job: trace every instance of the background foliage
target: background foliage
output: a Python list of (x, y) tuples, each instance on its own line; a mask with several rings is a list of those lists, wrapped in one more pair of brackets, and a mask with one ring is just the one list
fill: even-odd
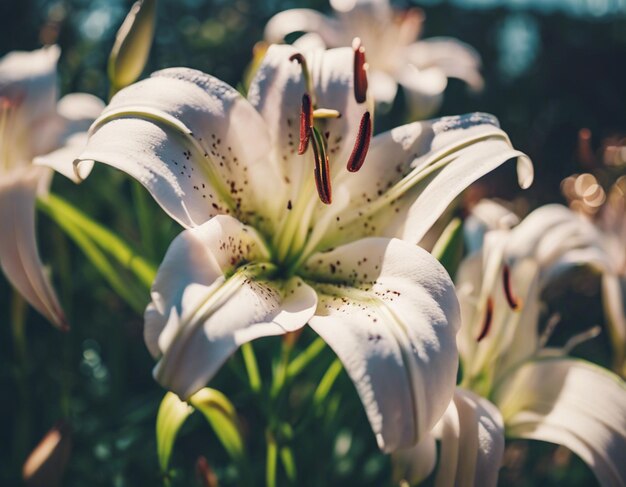
[[(4, 279), (0, 278), (0, 469), (0, 485), (19, 485), (20, 468), (27, 453), (59, 418), (67, 418), (73, 430), (73, 451), (64, 486), (107, 486), (160, 485), (154, 430), (157, 409), (164, 392), (150, 377), (152, 361), (142, 342), (141, 317), (123, 302), (64, 234), (42, 213), (40, 220), (40, 248), (46, 262), (55, 261), (54, 277), (73, 328), (67, 335), (57, 332), (32, 310), (26, 310), (23, 341), (10, 318), (21, 305)], [(596, 9), (585, 10), (582, 0), (569, 9), (536, 9), (537, 2), (490, 2), (471, 0), (450, 2), (423, 2), (427, 15), (425, 36), (450, 35), (472, 44), (483, 55), (486, 90), (471, 97), (460, 82), (451, 81), (440, 115), (480, 110), (496, 114), (516, 147), (529, 153), (536, 163), (536, 184), (521, 197), (510, 168), (500, 170), (467, 193), (471, 200), (483, 195), (515, 199), (521, 212), (547, 202), (562, 201), (558, 184), (566, 175), (588, 169), (594, 161), (580, 155), (578, 133), (584, 127), (591, 129), (593, 151), (599, 153), (606, 138), (626, 136), (626, 19), (621, 1), (590, 2)], [(323, 407), (311, 407), (310, 395), (333, 360), (332, 352), (325, 350), (299, 381), (274, 403), (275, 415), (285, 423), (272, 426), (283, 435), (277, 440), (293, 447), (301, 485), (383, 485), (391, 469), (388, 459), (379, 453), (351, 382), (342, 372)], [(157, 35), (147, 72), (164, 67), (183, 65), (203, 70), (237, 86), (267, 19), (280, 10), (304, 5), (327, 11), (327, 1), (234, 0), (160, 0)], [(106, 62), (116, 30), (131, 3), (120, 0), (3, 0), (0, 4), (0, 55), (15, 49), (34, 49), (43, 43), (58, 42), (63, 50), (60, 66), (61, 92), (84, 91), (107, 97)], [(79, 188), (57, 176), (52, 189), (94, 218), (117, 231), (157, 264), (178, 229), (145, 194), (119, 173), (99, 166), (89, 180)], [(508, 448), (501, 480), (502, 485), (589, 485), (594, 480), (583, 464), (562, 449), (520, 441)], [(263, 479), (266, 423), (257, 398), (242, 385), (243, 360), (238, 353), (210, 385), (228, 394), (241, 416), (254, 478)], [(236, 472), (205, 421), (195, 415), (182, 431), (174, 456), (174, 485), (191, 485), (196, 458), (203, 453), (225, 486), (235, 484)], [(592, 303), (594, 280), (582, 279), (583, 298), (562, 297), (564, 321), (571, 320), (583, 329), (602, 320)], [(280, 353), (281, 339), (263, 339), (256, 348), (263, 377), (268, 377)], [(402, 123), (401, 97), (390, 113), (381, 116), (377, 131)], [(606, 345), (601, 339), (580, 352), (606, 364)], [(140, 230), (134, 210), (143, 204), (153, 225)], [(313, 334), (305, 331), (297, 346), (299, 350), (312, 341)], [(483, 4), (479, 10), (466, 4)]]

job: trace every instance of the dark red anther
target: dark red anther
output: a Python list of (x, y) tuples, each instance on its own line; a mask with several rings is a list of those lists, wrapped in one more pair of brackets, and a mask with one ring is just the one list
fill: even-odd
[(306, 62), (304, 56), (300, 53), (293, 53), (289, 58), (290, 61), (296, 61), (301, 65), (306, 65)]
[(314, 128), (311, 128), (311, 134), (312, 144), (315, 162), (314, 174), (316, 187), (320, 200), (325, 204), (331, 204), (332, 200), (329, 161), (326, 152), (322, 135)]
[(488, 297), (486, 310), (485, 317), (481, 331), (477, 338), (477, 342), (482, 341), (486, 337), (490, 330), (493, 317), (493, 310), (494, 306), (492, 297)]
[(354, 147), (347, 164), (347, 170), (351, 172), (357, 172), (362, 166), (365, 160), (369, 147), (372, 134), (372, 124), (370, 112), (365, 112), (361, 119), (356, 141)]
[(365, 103), (368, 86), (367, 74), (366, 69), (365, 48), (361, 45), (361, 41), (358, 37), (353, 40), (352, 46), (354, 51), (354, 92), (355, 100), (359, 103)]
[(301, 155), (305, 153), (308, 147), (311, 131), (313, 124), (313, 112), (311, 98), (309, 94), (305, 93), (302, 98), (301, 112), (300, 117), (300, 137), (298, 150), (298, 154)]
[(503, 267), (503, 284), (505, 296), (510, 308), (515, 311), (519, 306), (519, 300), (515, 296), (512, 291), (510, 276), (510, 270), (509, 266), (505, 264)]

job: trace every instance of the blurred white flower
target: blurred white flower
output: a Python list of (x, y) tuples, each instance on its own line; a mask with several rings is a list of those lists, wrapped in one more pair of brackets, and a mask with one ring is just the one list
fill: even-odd
[[(51, 176), (48, 166), (75, 180), (79, 179), (73, 172), (73, 160), (83, 147), (87, 137), (86, 130), (104, 107), (103, 103), (93, 96), (79, 93), (67, 95), (57, 102), (57, 89), (56, 66), (60, 51), (56, 45), (30, 52), (12, 52), (0, 59), (0, 263), (5, 276), (30, 304), (58, 327), (67, 328), (64, 316), (48, 277), (44, 270), (38, 254), (35, 238), (35, 198), (47, 191)], [(87, 172), (90, 167), (86, 166), (82, 169)]]
[[(569, 349), (580, 340), (594, 335), (595, 331), (574, 338), (561, 349), (545, 348), (546, 337), (539, 334), (540, 291), (547, 280), (568, 267), (582, 263), (604, 264), (606, 258), (593, 225), (561, 206), (551, 205), (537, 209), (512, 230), (491, 230), (484, 235), (483, 246), (464, 260), (459, 270), (456, 285), (461, 308), (462, 326), (457, 337), (463, 375), (463, 380), (445, 414), (430, 437), (412, 449), (399, 452), (394, 459), (397, 477), (417, 482), (432, 473), (435, 462), (435, 438), (441, 439), (441, 454), (434, 485), (458, 485), (495, 486), (502, 458), (505, 436), (546, 441), (566, 446), (587, 463), (603, 486), (621, 486), (626, 482), (626, 466), (622, 460), (626, 442), (626, 385), (619, 377), (596, 365), (566, 356)], [(484, 217), (485, 206), (478, 212)]]
[(412, 117), (422, 119), (432, 114), (439, 108), (449, 78), (458, 78), (467, 83), (472, 90), (479, 91), (483, 86), (483, 80), (480, 74), (480, 57), (472, 47), (453, 38), (441, 37), (417, 41), (422, 29), (423, 13), (418, 8), (400, 12), (393, 9), (388, 0), (331, 0), (334, 16), (326, 16), (314, 10), (301, 8), (283, 11), (270, 19), (265, 30), (265, 37), (268, 42), (283, 42), (287, 35), (297, 32), (307, 32), (294, 43), (300, 48), (311, 47), (334, 47), (349, 46), (355, 37), (360, 39), (367, 50), (371, 93), (377, 104), (391, 105), (396, 95), (398, 84), (403, 87)]
[(532, 163), (514, 149), (492, 115), (474, 114), (405, 125), (372, 138), (372, 116), (367, 100), (361, 53), (348, 48), (302, 53), (290, 46), (271, 46), (250, 86), (248, 100), (226, 84), (204, 73), (184, 68), (166, 69), (120, 91), (90, 129), (89, 143), (75, 164), (102, 162), (122, 170), (141, 182), (169, 215), (187, 229), (172, 243), (159, 269), (145, 317), (145, 342), (158, 361), (154, 374), (159, 382), (185, 399), (204, 386), (239, 345), (254, 339), (294, 331), (308, 323), (336, 352), (356, 386), (381, 449), (388, 451), (413, 444), (427, 433), (443, 413), (456, 386), (458, 305), (450, 278), (433, 257), (415, 245), (456, 195), (478, 178), (512, 158), (518, 159), (519, 180), (523, 187), (532, 182)]

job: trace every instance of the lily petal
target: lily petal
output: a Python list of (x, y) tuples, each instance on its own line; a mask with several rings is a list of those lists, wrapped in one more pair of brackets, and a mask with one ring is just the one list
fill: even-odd
[(440, 107), (443, 100), (443, 94), (447, 86), (448, 82), (444, 72), (437, 67), (433, 67), (418, 69), (414, 64), (407, 64), (399, 71), (398, 78), (398, 82), (402, 85), (410, 110), (410, 114), (413, 119), (422, 120), (434, 114)]
[(457, 388), (452, 402), (436, 429), (436, 435), (441, 439), (441, 456), (435, 482), (436, 487), (468, 486), (466, 487), (483, 486), (487, 487), (496, 485), (504, 451), (504, 424), (499, 411), (491, 402), (467, 390)]
[[(79, 157), (81, 161), (99, 161), (120, 169), (142, 182), (164, 209), (184, 226), (189, 227), (203, 223), (210, 214), (230, 212), (244, 220), (254, 212), (261, 213), (275, 211), (282, 180), (267, 157), (269, 153), (269, 138), (265, 124), (254, 108), (234, 89), (213, 77), (192, 69), (172, 68), (154, 73), (151, 77), (134, 84), (118, 92), (92, 127), (89, 145)], [(182, 200), (189, 208), (180, 208)], [(133, 156), (123, 155), (130, 150)], [(219, 207), (211, 210), (212, 203)]]
[(483, 88), (484, 82), (480, 73), (481, 60), (480, 56), (474, 48), (469, 45), (454, 38), (440, 37), (434, 37), (408, 45), (406, 55), (411, 63), (421, 70), (428, 68), (435, 67), (442, 71), (446, 77), (459, 79), (467, 83), (472, 90), (478, 91)]
[(374, 234), (392, 237), (396, 236), (411, 242), (418, 243), (432, 225), (455, 197), (474, 181), (511, 159), (517, 159), (518, 179), (521, 187), (526, 188), (531, 184), (533, 177), (532, 163), (524, 154), (513, 149), (507, 136), (498, 126), (497, 120), (491, 115), (475, 113), (461, 116), (449, 117), (405, 125), (374, 137), (370, 145), (369, 153), (362, 169), (357, 173), (345, 178), (342, 182), (351, 194), (350, 206), (341, 216), (337, 228), (340, 232), (330, 233), (318, 248), (335, 245), (339, 242)]
[(386, 452), (408, 447), (425, 437), (443, 413), (454, 391), (458, 361), (455, 336), (460, 324), (458, 303), (449, 277), (441, 265), (426, 251), (397, 239), (369, 238), (350, 243), (333, 250), (311, 256), (304, 268), (304, 275), (313, 281), (320, 300), (315, 315), (308, 323), (329, 345), (339, 357), (354, 383), (363, 403), (380, 448)]
[(412, 485), (418, 485), (426, 479), (433, 471), (437, 462), (437, 450), (435, 437), (431, 434), (428, 435), (412, 447), (404, 449), (400, 449), (392, 453), (391, 457), (392, 461), (392, 475), (395, 483), (401, 485), (402, 480)]
[(483, 244), (485, 233), (491, 230), (509, 230), (518, 224), (520, 220), (517, 216), (507, 208), (492, 200), (487, 199), (483, 199), (471, 210), (471, 214), (464, 221), (463, 227), (465, 242), (468, 248), (468, 253), (472, 253), (479, 250)]
[(298, 277), (282, 280), (271, 280), (272, 265), (266, 263), (269, 255), (262, 240), (253, 229), (228, 216), (218, 216), (199, 227), (185, 231), (173, 241), (159, 269), (152, 291), (152, 301), (145, 313), (145, 339), (150, 352), (160, 360), (154, 371), (155, 378), (164, 386), (185, 398), (205, 386), (226, 359), (242, 344), (260, 337), (281, 334), (301, 328), (314, 313), (317, 302), (315, 292)]
[(291, 9), (279, 13), (270, 19), (265, 28), (264, 37), (267, 42), (272, 43), (279, 43), (283, 42), (286, 36), (292, 33), (301, 32), (315, 32), (320, 36), (328, 47), (341, 45), (341, 35), (340, 26), (336, 19), (330, 18), (312, 9)]
[(621, 277), (609, 272), (603, 274), (602, 281), (603, 303), (609, 326), (609, 333), (613, 349), (613, 358), (615, 370), (624, 375), (626, 372), (625, 364), (626, 358), (626, 277)]
[(494, 393), (494, 401), (501, 411), (507, 428), (507, 436), (546, 441), (563, 445), (572, 450), (593, 470), (600, 483), (604, 486), (618, 487), (626, 484), (626, 464), (623, 460), (623, 454), (626, 449), (626, 386), (619, 377), (591, 363), (572, 359), (549, 358), (526, 363), (504, 380)]
[(55, 150), (47, 154), (35, 157), (33, 161), (35, 165), (47, 166), (62, 174), (66, 177), (77, 183), (86, 178), (94, 165), (86, 162), (80, 166), (80, 178), (75, 171), (74, 161), (87, 144), (87, 131), (94, 120), (100, 115), (105, 105), (98, 97), (83, 93), (74, 93), (65, 96), (57, 103), (57, 118), (50, 123), (50, 130), (54, 132), (54, 144)]
[(42, 179), (47, 179), (49, 170), (33, 167), (23, 170), (14, 170), (0, 178), (0, 264), (5, 275), (11, 283), (33, 307), (59, 328), (64, 330), (68, 328), (64, 315), (50, 281), (44, 270), (36, 246), (35, 215), (35, 201)]
[(57, 73), (56, 68), (60, 53), (60, 48), (55, 45), (32, 51), (12, 51), (0, 59), (0, 96), (5, 96), (20, 102), (20, 113), (24, 117), (23, 124), (27, 126), (42, 118), (54, 115), (57, 98)]

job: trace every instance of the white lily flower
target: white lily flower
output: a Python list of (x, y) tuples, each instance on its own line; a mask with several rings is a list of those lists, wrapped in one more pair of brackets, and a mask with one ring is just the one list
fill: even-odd
[(614, 361), (614, 369), (626, 378), (626, 176), (618, 179), (609, 192), (605, 203), (599, 212), (597, 224), (601, 231), (605, 249), (608, 255), (608, 266), (604, 270), (602, 278), (603, 302), (608, 321), (611, 341), (613, 345)]
[(459, 269), (456, 286), (461, 306), (462, 326), (457, 338), (464, 380), (433, 434), (412, 449), (400, 452), (395, 458), (397, 474), (413, 481), (420, 481), (433, 471), (434, 438), (441, 439), (441, 457), (435, 480), (435, 486), (456, 485), (496, 486), (502, 458), (505, 432), (507, 437), (540, 440), (565, 445), (589, 465), (602, 485), (615, 487), (626, 484), (626, 466), (621, 459), (626, 445), (626, 385), (619, 377), (591, 363), (567, 357), (564, 350), (547, 349), (538, 331), (540, 290), (546, 279), (572, 264), (596, 262), (604, 265), (605, 256), (598, 246), (593, 225), (573, 214), (565, 207), (551, 205), (537, 209), (512, 230), (493, 230), (486, 233), (483, 248), (466, 258)]
[(145, 340), (152, 354), (159, 360), (154, 372), (157, 381), (185, 399), (205, 385), (238, 346), (256, 338), (294, 331), (308, 323), (338, 355), (355, 384), (381, 448), (387, 451), (413, 444), (435, 425), (454, 391), (457, 366), (456, 332), (459, 326), (458, 305), (451, 280), (436, 259), (415, 245), (454, 197), (473, 181), (511, 158), (517, 158), (521, 185), (526, 186), (532, 181), (532, 163), (514, 149), (492, 115), (474, 114), (406, 125), (372, 138), (372, 120), (365, 96), (353, 82), (359, 54), (347, 48), (303, 54), (290, 46), (271, 46), (252, 82), (247, 100), (225, 83), (198, 71), (180, 68), (166, 69), (120, 91), (92, 126), (87, 147), (76, 162), (77, 166), (97, 160), (122, 170), (141, 182), (170, 216), (186, 228), (170, 247), (160, 267), (145, 316)]
[(339, 47), (351, 45), (354, 38), (360, 38), (367, 48), (371, 93), (375, 101), (380, 104), (390, 105), (395, 98), (399, 83), (402, 87), (413, 116), (422, 120), (432, 114), (439, 108), (449, 78), (457, 78), (466, 82), (473, 91), (480, 91), (484, 84), (479, 71), (481, 62), (478, 53), (470, 46), (453, 38), (439, 37), (418, 41), (422, 28), (424, 17), (420, 9), (415, 9), (399, 12), (393, 9), (388, 0), (329, 0), (335, 15), (326, 16), (314, 10), (301, 8), (283, 11), (274, 16), (268, 23), (265, 30), (266, 41), (274, 43), (283, 42), (287, 35), (297, 32), (307, 32), (294, 44), (300, 47)]
[(51, 175), (48, 166), (75, 180), (72, 161), (86, 143), (86, 130), (105, 105), (92, 95), (78, 93), (67, 95), (57, 102), (56, 65), (61, 51), (56, 45), (29, 52), (12, 52), (0, 59), (0, 263), (5, 276), (32, 306), (58, 327), (67, 328), (63, 313), (49, 279), (44, 270), (36, 247), (35, 230), (35, 202), (37, 195), (47, 192)]

